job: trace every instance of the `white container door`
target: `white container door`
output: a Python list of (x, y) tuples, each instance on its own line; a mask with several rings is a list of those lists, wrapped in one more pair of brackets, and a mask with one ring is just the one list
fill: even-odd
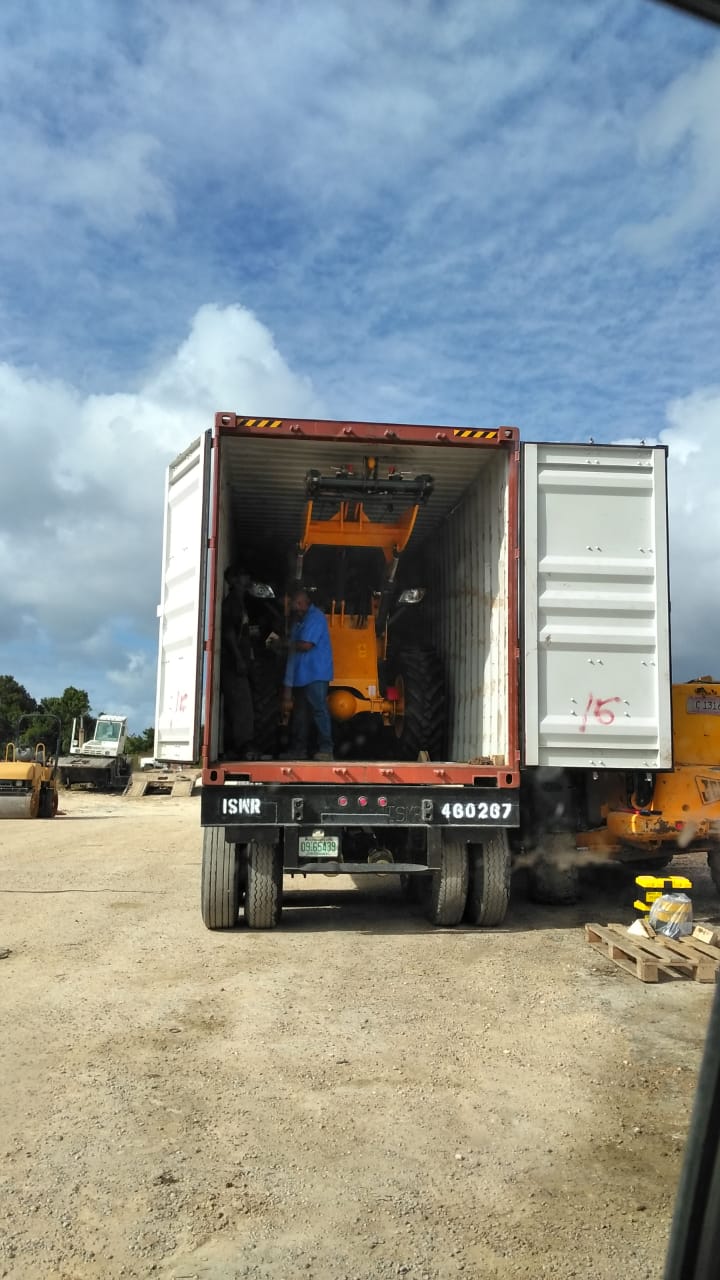
[(522, 646), (524, 702), (524, 762), (529, 765), (591, 768), (658, 769), (672, 766), (666, 467), (665, 448), (642, 447), (527, 444), (523, 446)]
[(159, 636), (154, 755), (158, 760), (192, 763), (199, 757), (204, 645), (205, 592), (208, 537), (209, 467), (211, 434), (209, 430), (169, 465), (166, 482), (161, 594), (161, 602), (158, 608)]

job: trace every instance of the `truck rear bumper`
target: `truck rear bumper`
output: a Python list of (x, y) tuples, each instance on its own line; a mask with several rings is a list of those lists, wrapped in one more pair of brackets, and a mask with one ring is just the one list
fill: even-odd
[(249, 830), (284, 827), (434, 827), (467, 830), (469, 836), (485, 829), (519, 826), (519, 792), (486, 787), (464, 786), (338, 786), (295, 783), (279, 786), (227, 782), (204, 784), (201, 797), (201, 825)]

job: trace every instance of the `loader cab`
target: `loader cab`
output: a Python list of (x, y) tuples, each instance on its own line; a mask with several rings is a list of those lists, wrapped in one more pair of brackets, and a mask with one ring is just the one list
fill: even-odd
[(72, 725), (70, 755), (121, 756), (124, 752), (127, 735), (127, 719), (123, 717), (102, 715), (97, 718), (92, 738), (85, 738), (85, 716), (74, 718)]
[(95, 735), (95, 740), (99, 742), (114, 743), (119, 741), (122, 728), (122, 722), (101, 721), (97, 724)]

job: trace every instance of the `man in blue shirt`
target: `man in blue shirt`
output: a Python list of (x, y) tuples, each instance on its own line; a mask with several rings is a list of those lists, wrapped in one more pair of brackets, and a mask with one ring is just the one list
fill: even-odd
[(309, 748), (308, 742), (311, 723), (315, 726), (318, 741), (315, 760), (331, 760), (333, 756), (331, 721), (327, 700), (329, 684), (333, 677), (333, 658), (328, 624), (324, 613), (312, 603), (307, 592), (301, 589), (294, 594), (292, 600), (293, 609), (298, 619), (292, 628), (288, 660), (285, 674), (283, 703), (286, 710), (292, 708), (290, 758), (307, 759)]

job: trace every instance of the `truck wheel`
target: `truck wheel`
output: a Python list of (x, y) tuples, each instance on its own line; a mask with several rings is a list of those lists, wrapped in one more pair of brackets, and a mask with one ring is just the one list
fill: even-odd
[(245, 894), (245, 917), (248, 928), (274, 928), (279, 922), (281, 911), (282, 887), (282, 858), (278, 845), (267, 842), (253, 841), (248, 847), (247, 880)]
[(462, 919), (466, 904), (468, 891), (469, 867), (467, 847), (464, 841), (456, 838), (443, 842), (440, 868), (434, 871), (430, 877), (429, 892), (427, 904), (427, 916), (431, 923), (437, 926), (446, 927), (457, 925)]
[[(443, 675), (439, 658), (434, 651), (417, 647), (404, 650), (399, 656), (394, 668), (394, 682), (404, 702), (403, 714), (398, 716), (395, 722), (395, 736), (404, 758), (415, 760), (421, 751), (426, 751), (431, 759), (442, 758), (445, 733), (445, 703)], [(389, 670), (393, 671), (392, 661)]]
[(715, 844), (710, 847), (707, 854), (708, 867), (715, 887), (718, 893), (720, 893), (720, 844)]
[(487, 832), (482, 844), (471, 845), (469, 864), (470, 880), (465, 919), (478, 926), (497, 926), (503, 922), (508, 908), (510, 893), (511, 856), (507, 831), (501, 828)]
[(240, 903), (241, 879), (241, 860), (238, 846), (226, 842), (224, 828), (208, 827), (203, 829), (203, 849), (201, 883), (201, 911), (203, 921), (207, 928), (213, 930), (234, 928), (237, 923)]
[(569, 905), (575, 903), (579, 896), (579, 874), (577, 864), (573, 860), (577, 855), (574, 838), (571, 833), (556, 833), (546, 836), (544, 843), (545, 852), (539, 855), (529, 869), (530, 895), (535, 902), (551, 905)]

